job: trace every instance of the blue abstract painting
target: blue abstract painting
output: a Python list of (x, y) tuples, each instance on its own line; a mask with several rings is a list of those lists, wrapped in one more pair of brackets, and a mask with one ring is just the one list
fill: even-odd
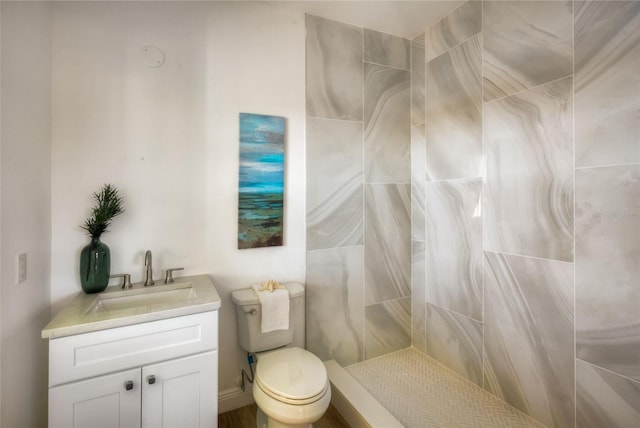
[(242, 249), (283, 245), (284, 162), (285, 117), (240, 113), (239, 119), (240, 143), (238, 230), (238, 248)]

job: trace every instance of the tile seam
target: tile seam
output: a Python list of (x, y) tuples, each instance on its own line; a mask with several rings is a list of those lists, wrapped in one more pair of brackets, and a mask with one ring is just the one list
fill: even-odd
[(575, 167), (575, 170), (586, 170), (590, 169), (607, 168), (623, 167), (630, 166), (640, 166), (640, 162), (634, 162), (630, 163), (612, 164), (593, 166)]
[(368, 61), (363, 59), (363, 64), (368, 64), (375, 65), (401, 71), (405, 71), (410, 72), (410, 68), (404, 68), (390, 65), (376, 62), (372, 61)]
[(494, 250), (485, 248), (483, 252), (488, 252), (503, 255), (519, 257), (532, 259), (546, 261), (562, 263), (575, 264), (575, 259), (571, 261), (552, 259), (540, 257), (525, 255), (514, 253), (510, 253), (502, 251)]
[(456, 315), (458, 315), (467, 319), (484, 325), (484, 322), (480, 320), (474, 318), (443, 306), (440, 304), (434, 303), (427, 301), (426, 304), (436, 307)]
[(575, 219), (576, 203), (576, 131), (575, 108), (575, 39), (575, 1), (572, 1), (571, 17), (572, 27), (572, 113), (572, 126), (573, 162), (573, 255), (573, 346), (573, 369), (574, 373), (573, 386), (573, 406), (574, 428), (577, 428), (577, 319), (576, 296), (577, 291), (576, 266), (576, 223)]
[[(443, 55), (448, 53), (454, 49), (455, 49), (482, 33), (482, 30), (468, 37), (462, 41), (448, 48), (444, 51), (432, 57), (428, 60), (426, 60), (426, 53), (425, 56), (425, 64), (427, 64)], [(468, 0), (471, 1), (475, 1), (473, 0)]]
[(591, 362), (578, 357), (576, 357), (576, 361), (580, 361), (591, 366), (599, 369), (610, 374), (617, 376), (624, 379), (640, 385), (640, 380), (632, 378), (628, 376), (619, 373), (605, 367), (603, 367)]
[[(543, 86), (558, 82), (569, 78), (573, 79), (574, 75), (572, 74), (567, 74), (562, 77), (545, 82), (532, 87), (523, 89), (519, 91), (497, 98), (487, 101), (483, 101), (483, 105), (491, 104), (505, 99), (510, 97), (519, 95), (526, 92), (543, 87)], [(615, 0), (613, 1), (619, 1)], [(484, 71), (484, 66), (483, 69)]]

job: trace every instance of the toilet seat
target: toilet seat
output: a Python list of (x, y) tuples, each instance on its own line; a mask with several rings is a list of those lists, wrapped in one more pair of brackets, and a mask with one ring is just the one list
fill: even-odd
[(292, 399), (282, 395), (277, 394), (270, 390), (258, 381), (256, 384), (265, 394), (274, 399), (281, 402), (294, 405), (303, 405), (312, 403), (317, 401), (323, 397), (326, 393), (329, 387), (329, 383), (327, 383), (321, 392), (311, 397), (303, 399)]
[(327, 392), (329, 385), (327, 374), (323, 363), (315, 355), (301, 348), (285, 348), (270, 352), (259, 357), (256, 372), (256, 385), (266, 394), (276, 400), (293, 405), (302, 405), (312, 403), (322, 398)]

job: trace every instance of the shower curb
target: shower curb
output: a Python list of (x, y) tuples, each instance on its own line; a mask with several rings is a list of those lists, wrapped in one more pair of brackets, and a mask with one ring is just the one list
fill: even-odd
[(332, 388), (332, 393), (331, 402), (349, 424), (353, 428), (403, 428), (404, 426), (390, 413), (343, 368), (334, 360), (329, 360), (324, 362)]

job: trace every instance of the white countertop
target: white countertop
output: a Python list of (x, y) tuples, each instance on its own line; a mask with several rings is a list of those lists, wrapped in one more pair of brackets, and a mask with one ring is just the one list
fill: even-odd
[[(41, 333), (41, 338), (50, 339), (101, 330), (204, 312), (218, 310), (221, 304), (220, 298), (211, 279), (207, 274), (175, 278), (175, 284), (164, 285), (160, 280), (154, 286), (144, 287), (143, 283), (134, 283), (132, 289), (123, 290), (118, 286), (109, 286), (104, 292), (93, 294), (88, 294), (81, 292), (58, 314), (45, 326)], [(187, 300), (179, 302), (157, 304), (141, 305), (130, 308), (98, 312), (93, 309), (100, 296), (113, 296), (141, 294), (151, 291), (162, 291), (182, 283), (192, 283), (195, 295)]]

